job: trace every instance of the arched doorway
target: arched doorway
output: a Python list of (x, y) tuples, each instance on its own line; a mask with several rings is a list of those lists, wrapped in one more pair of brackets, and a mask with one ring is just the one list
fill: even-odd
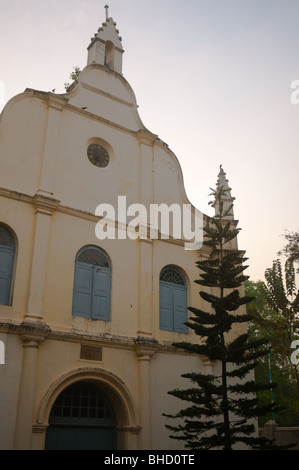
[(60, 393), (52, 407), (49, 419), (49, 428), (47, 429), (45, 447), (46, 450), (113, 450), (117, 449), (117, 442), (116, 419), (114, 410), (107, 396), (102, 392), (100, 388), (93, 384), (88, 382), (81, 381), (73, 384), (68, 387)]

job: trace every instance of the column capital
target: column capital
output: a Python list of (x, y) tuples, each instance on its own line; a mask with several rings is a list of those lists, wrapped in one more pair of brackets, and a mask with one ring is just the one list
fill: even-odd
[(136, 351), (136, 355), (137, 353), (138, 360), (150, 360), (155, 354), (158, 348), (158, 342), (156, 339), (152, 338), (147, 338), (139, 336), (135, 341)]
[(129, 432), (133, 434), (139, 434), (142, 428), (143, 427), (136, 425), (138, 426), (126, 425), (119, 425), (121, 426), (117, 426), (117, 430), (120, 431)]
[(58, 95), (54, 93), (49, 92), (47, 95), (47, 99), (49, 108), (52, 108), (58, 111), (62, 111), (64, 107), (65, 107), (69, 100), (66, 98)]
[(46, 324), (44, 322), (31, 320), (25, 320), (20, 326), (20, 331), (24, 344), (31, 346), (38, 346), (39, 343), (45, 340), (51, 331), (50, 327)]
[(158, 139), (158, 135), (154, 134), (149, 131), (144, 129), (141, 129), (136, 132), (136, 135), (138, 139), (141, 144), (149, 145), (149, 146), (153, 145), (156, 140)]
[(32, 432), (35, 433), (45, 433), (49, 426), (49, 424), (38, 423), (34, 423), (32, 426)]
[(43, 214), (52, 215), (60, 203), (60, 201), (51, 197), (43, 195), (39, 190), (34, 196), (34, 202), (36, 210), (36, 212), (43, 213)]

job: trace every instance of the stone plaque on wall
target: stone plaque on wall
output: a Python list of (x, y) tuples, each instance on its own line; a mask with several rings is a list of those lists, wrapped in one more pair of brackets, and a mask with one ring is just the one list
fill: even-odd
[(89, 345), (85, 344), (81, 344), (80, 357), (80, 359), (82, 359), (94, 361), (102, 361), (102, 347)]

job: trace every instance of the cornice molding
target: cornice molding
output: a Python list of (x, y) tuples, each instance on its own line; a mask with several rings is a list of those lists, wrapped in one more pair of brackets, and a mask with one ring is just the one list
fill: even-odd
[(82, 88), (83, 88), (94, 93), (105, 97), (119, 103), (131, 108), (133, 108), (135, 103), (129, 102), (109, 93), (97, 88), (87, 84), (83, 82), (81, 82), (81, 84)]
[(31, 93), (32, 95), (37, 97), (47, 102), (48, 106), (57, 110), (60, 111), (65, 107), (68, 102), (68, 98), (62, 95), (49, 92), (42, 91), (29, 88), (25, 88), (25, 93)]
[(22, 337), (24, 343), (33, 342), (38, 344), (46, 339), (49, 335), (51, 331), (50, 327), (42, 321), (25, 320), (19, 327), (19, 331)]
[[(28, 195), (4, 188), (0, 188), (0, 196), (34, 205), (35, 207), (36, 213), (40, 213), (51, 216), (55, 212), (66, 214), (73, 217), (88, 220), (94, 223), (98, 222), (100, 218), (94, 214), (90, 212), (62, 205), (58, 199), (42, 195), (38, 193), (33, 196)], [(169, 243), (177, 246), (184, 247), (186, 242), (188, 245), (190, 241), (183, 239), (175, 239), (170, 236), (167, 238), (163, 238), (160, 232), (157, 231), (154, 238), (151, 238), (151, 228), (149, 224), (148, 226), (139, 227), (139, 230), (143, 237), (137, 237), (136, 240), (142, 243), (149, 243), (158, 242)], [(117, 229), (118, 226), (118, 221), (112, 221)], [(128, 225), (122, 229), (124, 230), (128, 230)], [(193, 250), (198, 251), (195, 246)], [(200, 248), (201, 251), (204, 248)]]
[(159, 349), (159, 343), (156, 339), (152, 338), (149, 338), (138, 336), (135, 342), (136, 349), (136, 353), (138, 360), (144, 361), (149, 361), (156, 353)]
[[(147, 356), (151, 357), (157, 353), (176, 353), (180, 355), (189, 355), (190, 353), (178, 349), (173, 346), (172, 341), (159, 340), (149, 337), (128, 337), (104, 333), (100, 333), (96, 335), (70, 330), (60, 330), (54, 327), (51, 327), (44, 322), (31, 320), (26, 320), (20, 324), (14, 324), (10, 322), (0, 322), (0, 331), (10, 334), (20, 335), (25, 343), (36, 343), (36, 347), (41, 342), (45, 340), (51, 340), (82, 344), (82, 343), (101, 347), (134, 351), (138, 357)], [(192, 338), (189, 339), (192, 343)], [(199, 340), (195, 339), (196, 343)]]
[(47, 215), (52, 215), (55, 210), (56, 210), (60, 203), (60, 201), (51, 197), (42, 195), (38, 193), (36, 193), (33, 198), (33, 200), (36, 210), (37, 213), (41, 213)]
[(158, 139), (158, 135), (154, 134), (149, 131), (145, 129), (140, 129), (140, 130), (136, 132), (136, 136), (139, 142), (142, 144), (150, 145), (151, 146), (159, 140), (160, 143), (160, 140)]

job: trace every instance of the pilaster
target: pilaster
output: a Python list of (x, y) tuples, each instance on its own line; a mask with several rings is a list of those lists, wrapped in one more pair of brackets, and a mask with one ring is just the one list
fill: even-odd
[(58, 147), (60, 123), (61, 112), (69, 100), (54, 94), (48, 93), (48, 117), (44, 150), (41, 173), (40, 182), (39, 193), (46, 195), (53, 195), (53, 189), (55, 170), (56, 163), (58, 152)]
[(151, 377), (150, 364), (151, 360), (155, 354), (158, 345), (155, 340), (149, 340), (139, 337), (136, 341), (136, 351), (138, 363), (138, 373), (139, 395), (140, 413), (142, 429), (140, 433), (139, 450), (147, 450), (151, 449), (151, 423), (152, 407), (151, 384)]
[(32, 428), (35, 397), (36, 373), (39, 344), (45, 340), (50, 332), (49, 326), (42, 322), (36, 321), (24, 321), (20, 328), (23, 345), (23, 356), (22, 371), (19, 389), (19, 396), (15, 431), (14, 450), (30, 450), (32, 446)]
[(36, 194), (34, 198), (36, 216), (35, 227), (35, 231), (31, 272), (29, 293), (26, 318), (31, 318), (41, 320), (43, 317), (43, 304), (44, 290), (49, 241), (51, 217), (54, 211), (61, 202), (53, 198), (44, 196), (40, 194)]
[[(148, 220), (141, 221), (139, 244), (139, 325), (138, 335), (152, 336), (153, 332), (153, 244), (152, 240), (148, 237), (149, 233)], [(153, 152), (153, 146), (157, 136), (147, 131), (141, 130), (137, 133), (139, 144), (139, 200), (147, 209), (147, 215), (150, 214), (150, 206), (154, 201)]]

